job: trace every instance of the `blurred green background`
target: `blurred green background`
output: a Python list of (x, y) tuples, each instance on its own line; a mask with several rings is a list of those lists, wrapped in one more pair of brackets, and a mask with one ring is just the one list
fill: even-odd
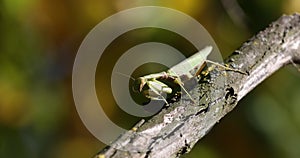
[[(71, 80), (72, 68), (76, 53), (83, 39), (90, 30), (103, 19), (119, 11), (136, 6), (151, 5), (163, 6), (173, 8), (183, 12), (197, 19), (211, 34), (218, 45), (223, 57), (227, 56), (249, 38), (282, 15), (300, 11), (300, 0), (255, 0), (251, 1), (243, 0), (171, 0), (153, 0), (149, 1), (139, 0), (75, 0), (0, 0), (0, 138), (0, 157), (45, 158), (77, 158), (92, 157), (97, 151), (105, 146), (93, 136), (89, 132), (84, 126), (76, 111), (72, 96)], [(300, 75), (292, 66), (282, 69), (262, 83), (243, 99), (236, 108), (216, 125), (206, 137), (198, 142), (192, 152), (182, 157), (225, 158), (255, 157), (260, 158), (296, 158), (300, 157)], [(114, 122), (128, 129), (139, 119), (126, 114), (116, 107), (112, 97), (107, 97), (107, 100), (102, 101), (101, 105), (107, 105), (104, 109)], [(133, 34), (126, 38), (141, 40), (159, 41), (169, 35), (148, 31), (147, 38), (136, 38)], [(96, 88), (101, 89), (101, 85), (111, 83), (106, 79), (101, 79), (101, 75), (108, 72), (97, 72), (98, 79)], [(110, 52), (128, 49), (128, 44), (121, 39), (118, 48), (111, 46)], [(167, 43), (176, 44), (177, 40), (168, 37)]]

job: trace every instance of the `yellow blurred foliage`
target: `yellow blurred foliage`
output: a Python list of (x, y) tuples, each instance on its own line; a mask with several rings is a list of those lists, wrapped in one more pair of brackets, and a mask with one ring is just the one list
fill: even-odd
[(95, 153), (98, 149), (96, 141), (86, 138), (78, 137), (76, 138), (72, 138), (64, 140), (54, 148), (53, 153), (52, 151), (53, 155), (52, 158), (85, 158), (92, 157), (91, 153)]
[(12, 126), (17, 126), (24, 121), (24, 116), (27, 111), (28, 113), (28, 106), (27, 108), (28, 102), (26, 92), (22, 89), (14, 85), (10, 82), (0, 82), (0, 97), (1, 95), (0, 102), (0, 122), (7, 125)]
[(299, 12), (300, 12), (300, 1), (298, 0), (286, 0), (286, 1), (283, 6), (283, 9), (286, 14), (290, 13)]
[(3, 4), (5, 7), (7, 12), (6, 13), (10, 14), (10, 15), (15, 17), (19, 19), (24, 19), (25, 21), (26, 17), (23, 15), (27, 15), (23, 13), (30, 11), (30, 7), (35, 3), (35, 0), (25, 0), (27, 1), (21, 0), (2, 0)]
[(202, 12), (208, 1), (204, 0), (153, 0), (149, 1), (141, 0), (136, 0), (130, 1), (130, 3), (127, 2), (129, 1), (120, 0), (116, 0), (115, 4), (117, 9), (120, 11), (120, 10), (127, 9), (132, 7), (143, 6), (155, 6), (166, 7), (178, 10), (191, 15), (196, 15), (194, 14), (198, 13)]

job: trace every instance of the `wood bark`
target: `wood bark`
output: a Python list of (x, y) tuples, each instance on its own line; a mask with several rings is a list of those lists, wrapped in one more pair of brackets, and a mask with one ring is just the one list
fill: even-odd
[(294, 14), (288, 16), (284, 15), (276, 21), (270, 24), (267, 28), (245, 42), (239, 49), (235, 51), (225, 60), (225, 64), (232, 68), (247, 72), (248, 75), (243, 74), (232, 71), (226, 71), (222, 68), (216, 67), (207, 75), (199, 80), (199, 84), (189, 92), (196, 100), (196, 104), (190, 101), (187, 96), (183, 96), (180, 101), (170, 104), (170, 106), (165, 108), (159, 113), (146, 122), (142, 120), (131, 130), (123, 134), (115, 141), (97, 154), (95, 157), (110, 157), (115, 158), (132, 157), (136, 158), (145, 157), (177, 157), (190, 151), (198, 140), (207, 134), (214, 125), (237, 105), (238, 101), (269, 76), (285, 65), (293, 63), (293, 64), (300, 63), (300, 14)]

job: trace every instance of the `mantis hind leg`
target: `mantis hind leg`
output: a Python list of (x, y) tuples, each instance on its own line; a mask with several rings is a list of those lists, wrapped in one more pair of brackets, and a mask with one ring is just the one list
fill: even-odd
[(226, 70), (228, 70), (236, 72), (243, 74), (248, 75), (248, 73), (244, 72), (243, 71), (232, 68), (230, 68), (221, 64), (219, 64), (219, 63), (208, 60), (205, 61), (208, 63), (210, 63), (223, 68)]

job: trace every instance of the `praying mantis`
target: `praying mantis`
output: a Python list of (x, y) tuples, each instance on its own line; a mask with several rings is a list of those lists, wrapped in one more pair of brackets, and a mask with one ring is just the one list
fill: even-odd
[[(152, 100), (162, 100), (168, 105), (169, 105), (166, 99), (162, 94), (171, 94), (173, 90), (169, 86), (161, 81), (170, 80), (177, 85), (179, 85), (183, 91), (187, 94), (190, 99), (195, 103), (194, 99), (192, 97), (185, 88), (183, 84), (184, 82), (193, 78), (199, 74), (205, 66), (206, 63), (210, 63), (224, 68), (226, 70), (234, 71), (239, 73), (248, 74), (239, 70), (233, 69), (212, 61), (207, 60), (208, 55), (212, 52), (213, 46), (207, 46), (201, 50), (190, 57), (186, 59), (174, 66), (169, 69), (169, 70), (158, 73), (155, 73), (140, 77), (136, 80), (139, 82), (139, 87), (138, 92), (144, 92), (144, 96)], [(148, 89), (143, 88), (147, 85)]]

